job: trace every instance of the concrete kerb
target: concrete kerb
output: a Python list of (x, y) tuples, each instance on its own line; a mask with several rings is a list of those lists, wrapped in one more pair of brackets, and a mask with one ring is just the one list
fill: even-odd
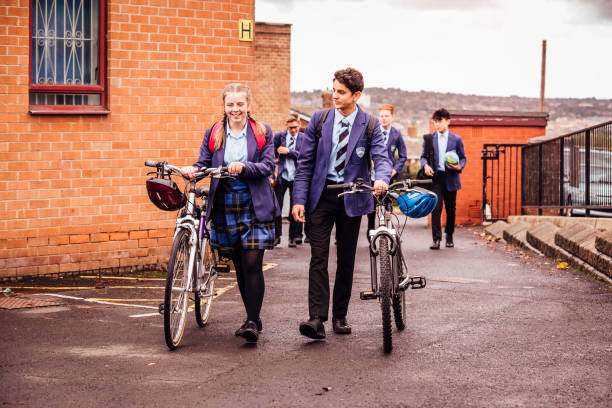
[(506, 228), (508, 228), (509, 224), (504, 221), (498, 221), (490, 225), (485, 228), (485, 232), (492, 236), (497, 240), (503, 240), (503, 233)]
[(558, 255), (557, 247), (554, 243), (554, 238), (559, 228), (550, 222), (543, 222), (531, 228), (526, 233), (526, 239), (532, 246), (548, 257), (557, 259)]
[(541, 253), (548, 257), (565, 261), (582, 270), (612, 285), (612, 258), (605, 251), (612, 251), (612, 220), (606, 219), (557, 217), (511, 216), (509, 225), (499, 221), (486, 228), (485, 232), (492, 236), (496, 237), (501, 233), (507, 242), (517, 246), (529, 249), (537, 253)]
[(512, 244), (529, 250), (543, 257), (543, 254), (539, 250), (530, 245), (527, 241), (526, 233), (529, 228), (531, 228), (531, 224), (522, 221), (518, 221), (511, 224), (503, 231), (503, 234), (505, 241)]
[(608, 231), (598, 234), (596, 238), (596, 249), (607, 256), (612, 257), (612, 229), (608, 230)]

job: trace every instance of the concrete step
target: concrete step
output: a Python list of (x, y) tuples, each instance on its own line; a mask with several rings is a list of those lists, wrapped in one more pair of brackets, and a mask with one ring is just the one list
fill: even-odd
[(608, 231), (598, 234), (596, 238), (596, 249), (607, 256), (612, 257), (612, 229), (608, 230)]
[(559, 257), (559, 253), (557, 245), (555, 245), (555, 235), (559, 229), (557, 226), (549, 222), (543, 222), (527, 230), (526, 235), (527, 242), (548, 257), (555, 259)]
[(485, 230), (486, 233), (494, 237), (495, 237), (496, 240), (500, 240), (504, 239), (503, 234), (504, 230), (510, 225), (504, 221), (498, 221), (486, 227)]
[(522, 221), (518, 221), (511, 224), (503, 231), (503, 235), (504, 239), (507, 243), (527, 249), (531, 251), (540, 255), (544, 255), (539, 250), (531, 245), (527, 240), (527, 230), (531, 228), (531, 224)]
[(597, 230), (588, 224), (578, 222), (569, 225), (561, 229), (555, 233), (555, 244), (572, 255), (579, 258), (607, 276), (612, 278), (612, 258), (604, 253), (596, 250), (596, 238), (598, 234)]

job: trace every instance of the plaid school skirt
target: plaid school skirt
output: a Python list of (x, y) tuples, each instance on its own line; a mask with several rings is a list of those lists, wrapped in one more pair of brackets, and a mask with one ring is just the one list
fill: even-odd
[(212, 216), (212, 222), (210, 239), (211, 247), (220, 250), (222, 254), (231, 253), (234, 248), (241, 247), (245, 249), (274, 249), (273, 243), (275, 238), (274, 221), (266, 222), (260, 222), (256, 220), (250, 191), (234, 191), (221, 187), (216, 195)]

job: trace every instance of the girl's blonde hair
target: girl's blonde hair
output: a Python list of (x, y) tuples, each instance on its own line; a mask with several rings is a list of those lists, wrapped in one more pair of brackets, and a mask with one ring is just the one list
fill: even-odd
[[(246, 85), (239, 83), (231, 83), (226, 86), (222, 93), (223, 106), (225, 103), (225, 98), (228, 93), (245, 93), (248, 105), (251, 105), (252, 99), (251, 91)], [(225, 143), (226, 135), (224, 126), (228, 119), (228, 118), (224, 108), (223, 119), (223, 126), (220, 126), (215, 136), (215, 150), (223, 148)], [(263, 124), (252, 117), (250, 110), (247, 110), (247, 121), (251, 120), (255, 123), (257, 132), (262, 135), (266, 135), (266, 129)]]

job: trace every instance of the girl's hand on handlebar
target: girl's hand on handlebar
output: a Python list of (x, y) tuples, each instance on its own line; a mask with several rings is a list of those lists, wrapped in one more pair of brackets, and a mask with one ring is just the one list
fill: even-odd
[(228, 166), (228, 173), (229, 175), (236, 174), (241, 174), (244, 170), (246, 167), (245, 163), (239, 162), (231, 162)]
[(199, 169), (197, 167), (191, 166), (185, 166), (180, 169), (182, 175), (190, 179), (194, 177), (196, 172), (198, 172)]
[(373, 187), (374, 189), (374, 195), (378, 195), (382, 194), (386, 191), (387, 191), (389, 186), (382, 180), (376, 180), (374, 183)]

